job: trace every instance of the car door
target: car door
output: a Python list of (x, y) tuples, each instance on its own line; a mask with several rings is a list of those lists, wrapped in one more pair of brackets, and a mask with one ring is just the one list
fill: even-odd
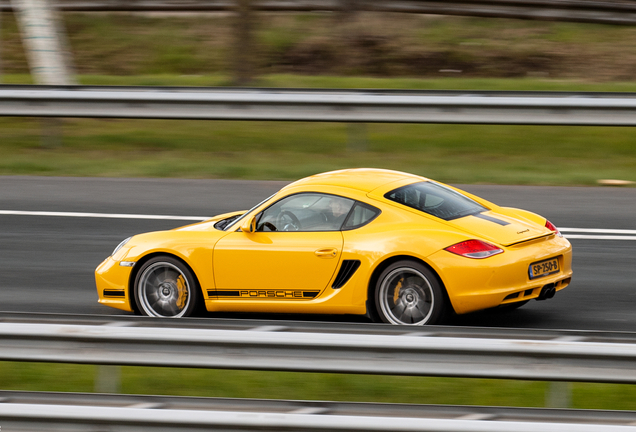
[(240, 231), (230, 233), (216, 244), (213, 256), (213, 264), (218, 298), (290, 300), (308, 300), (316, 297), (326, 287), (333, 276), (339, 262), (343, 245), (343, 237), (340, 229), (343, 218), (341, 213), (350, 211), (354, 201), (333, 195), (314, 193), (300, 193), (283, 198), (256, 216), (255, 232), (248, 233)]

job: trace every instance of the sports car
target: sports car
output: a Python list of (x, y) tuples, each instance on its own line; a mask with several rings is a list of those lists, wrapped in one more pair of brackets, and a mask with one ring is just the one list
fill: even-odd
[(554, 225), (543, 217), (525, 210), (499, 206), (453, 187), (422, 177), (401, 172), (376, 169), (348, 169), (314, 175), (291, 183), (249, 210), (223, 214), (202, 222), (170, 230), (140, 234), (124, 240), (96, 270), (96, 284), (100, 304), (149, 316), (178, 318), (204, 311), (290, 313), (353, 314), (366, 315), (375, 321), (401, 325), (420, 325), (437, 323), (450, 313), (460, 314), (497, 307), (515, 308), (532, 299), (545, 300), (569, 285), (572, 275), (572, 247)]

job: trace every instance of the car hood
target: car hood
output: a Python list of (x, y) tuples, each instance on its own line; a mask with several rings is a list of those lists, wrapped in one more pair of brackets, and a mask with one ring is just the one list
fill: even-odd
[(553, 234), (550, 230), (538, 224), (521, 217), (515, 217), (495, 211), (486, 211), (481, 213), (453, 220), (446, 222), (453, 227), (471, 234), (477, 237), (500, 245), (507, 246), (518, 243)]
[(173, 231), (215, 231), (214, 225), (221, 220), (230, 217), (243, 214), (245, 210), (241, 211), (237, 211), (218, 215), (204, 221), (180, 227), (173, 229)]

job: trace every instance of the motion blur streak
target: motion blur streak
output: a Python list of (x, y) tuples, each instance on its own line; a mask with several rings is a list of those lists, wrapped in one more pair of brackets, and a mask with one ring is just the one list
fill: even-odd
[[(120, 219), (168, 220), (201, 221), (208, 219), (208, 217), (200, 216), (149, 215), (139, 214), (121, 214), (99, 213), (75, 212), (58, 212), (36, 211), (4, 210), (0, 210), (0, 215), (48, 216), (59, 217), (109, 218)], [(615, 240), (636, 240), (636, 230), (608, 229), (586, 228), (559, 228), (566, 238), (571, 239)], [(590, 233), (588, 234), (567, 234), (571, 232), (578, 233)], [(595, 235), (597, 234), (617, 234), (615, 235)]]
[(58, 212), (36, 211), (0, 210), (0, 215), (15, 215), (38, 216), (71, 217), (102, 218), (135, 219), (166, 220), (202, 221), (208, 219), (208, 217), (198, 216), (181, 216), (159, 215), (127, 214), (90, 213), (80, 212)]

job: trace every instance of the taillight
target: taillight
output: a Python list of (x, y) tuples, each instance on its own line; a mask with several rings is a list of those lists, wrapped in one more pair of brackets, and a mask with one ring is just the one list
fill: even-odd
[(448, 247), (445, 250), (455, 254), (469, 258), (478, 259), (488, 258), (488, 257), (499, 254), (504, 252), (503, 249), (489, 243), (479, 240), (467, 240)]
[(557, 236), (562, 237), (562, 235), (555, 225), (549, 221), (547, 219), (546, 222), (545, 227), (547, 228), (556, 234)]

